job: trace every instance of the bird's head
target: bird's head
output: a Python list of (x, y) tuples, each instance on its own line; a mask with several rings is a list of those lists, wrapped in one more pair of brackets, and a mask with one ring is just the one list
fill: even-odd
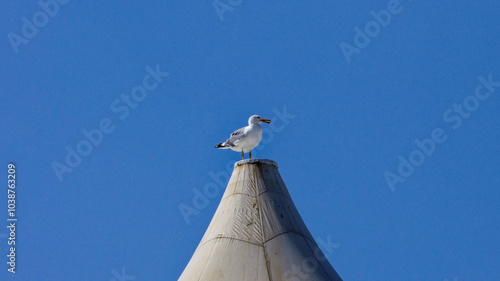
[(257, 115), (254, 115), (250, 117), (248, 121), (249, 125), (256, 124), (260, 124), (265, 123), (270, 124), (271, 122), (271, 120), (269, 119), (265, 119)]

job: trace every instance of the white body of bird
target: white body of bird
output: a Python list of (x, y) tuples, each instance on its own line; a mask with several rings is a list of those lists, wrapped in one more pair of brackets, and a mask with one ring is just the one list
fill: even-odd
[(254, 115), (249, 118), (248, 122), (248, 126), (241, 128), (237, 130), (232, 133), (229, 139), (222, 143), (216, 145), (215, 148), (226, 149), (230, 149), (242, 153), (242, 158), (244, 158), (244, 153), (250, 153), (249, 156), (251, 160), (251, 151), (256, 147), (257, 147), (262, 139), (262, 128), (259, 124), (266, 123), (268, 124), (272, 121), (268, 119), (264, 119), (257, 115)]

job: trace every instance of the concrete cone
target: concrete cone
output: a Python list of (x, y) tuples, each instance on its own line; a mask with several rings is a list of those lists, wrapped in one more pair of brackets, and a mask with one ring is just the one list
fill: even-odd
[(187, 266), (178, 280), (183, 281), (321, 281), (343, 281), (325, 257), (308, 230), (296, 208), (278, 171), (277, 162), (260, 159), (250, 159), (237, 162), (222, 199), (208, 228)]

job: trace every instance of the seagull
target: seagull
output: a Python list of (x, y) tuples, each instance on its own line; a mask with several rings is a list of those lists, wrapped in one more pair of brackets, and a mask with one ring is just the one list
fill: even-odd
[(262, 129), (260, 124), (265, 123), (270, 124), (272, 120), (268, 119), (264, 119), (257, 115), (252, 115), (248, 121), (248, 126), (239, 129), (233, 132), (229, 138), (225, 142), (221, 143), (215, 145), (216, 148), (225, 149), (230, 149), (234, 151), (241, 151), (242, 159), (244, 159), (244, 153), (249, 152), (249, 157), (251, 160), (251, 150), (258, 146), (262, 138)]

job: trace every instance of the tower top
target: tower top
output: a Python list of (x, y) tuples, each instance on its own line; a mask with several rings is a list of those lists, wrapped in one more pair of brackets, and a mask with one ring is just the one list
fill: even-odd
[(266, 159), (245, 159), (243, 160), (238, 161), (234, 164), (234, 168), (237, 168), (235, 167), (240, 166), (248, 164), (261, 164), (270, 165), (275, 167), (278, 168), (278, 164), (274, 161)]
[(299, 214), (279, 173), (277, 162), (265, 159), (246, 159), (235, 163), (233, 172), (221, 201), (206, 232), (178, 281), (235, 281), (281, 281), (285, 280), (304, 281), (343, 281), (330, 264), (314, 240)]

